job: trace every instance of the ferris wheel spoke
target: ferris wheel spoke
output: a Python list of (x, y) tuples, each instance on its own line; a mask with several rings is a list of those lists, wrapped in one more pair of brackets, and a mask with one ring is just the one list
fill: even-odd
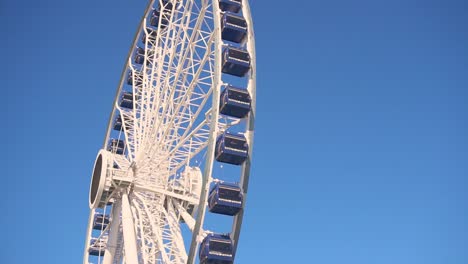
[(195, 225), (195, 220), (190, 213), (188, 213), (186, 209), (177, 201), (174, 201), (174, 205), (177, 210), (180, 214), (181, 217), (187, 225), (189, 229), (193, 232), (193, 229)]
[[(166, 116), (170, 116), (170, 119), (166, 122), (169, 124), (173, 124), (173, 126), (167, 126), (163, 133), (161, 141), (157, 144), (151, 146), (151, 149), (158, 149), (162, 143), (166, 143), (165, 141), (169, 136), (177, 134), (182, 122), (193, 122), (193, 119), (190, 114), (190, 102), (184, 104), (185, 101), (192, 96), (192, 92), (197, 82), (198, 78), (203, 70), (203, 66), (201, 65), (198, 70), (193, 77), (193, 79), (184, 95), (177, 104), (173, 108), (174, 113), (172, 114), (167, 113)], [(207, 53), (202, 62), (202, 65), (206, 63), (210, 56), (210, 48), (208, 48)], [(208, 91), (203, 99), (202, 103), (206, 102), (206, 99), (211, 93)], [(191, 104), (201, 110), (202, 109), (201, 105)], [(182, 111), (180, 111), (182, 107)], [(186, 112), (188, 109), (188, 113)]]
[(147, 234), (144, 229), (148, 229), (148, 223), (146, 222), (146, 218), (143, 216), (142, 211), (138, 205), (134, 203), (133, 205), (135, 209), (134, 212), (136, 221), (138, 222), (138, 225), (136, 226), (137, 230), (137, 235), (139, 235), (139, 246), (142, 257), (143, 263), (153, 263), (155, 262), (151, 260), (153, 254), (152, 254), (151, 250), (152, 249), (147, 246), (151, 243), (148, 243), (149, 238), (144, 236)]
[[(209, 136), (209, 126), (208, 119), (206, 119), (201, 123), (194, 129), (190, 133), (180, 140), (175, 138), (172, 142), (168, 140), (164, 143), (167, 145), (172, 145), (177, 144), (163, 156), (158, 159), (148, 159), (146, 163), (151, 163), (155, 165), (156, 168), (160, 168), (167, 160), (173, 161), (174, 157), (178, 157), (177, 161), (184, 161), (187, 157), (196, 155), (198, 153), (206, 146), (206, 142)], [(172, 168), (171, 172), (174, 170)], [(175, 169), (179, 168), (180, 166), (176, 168)]]
[(191, 203), (195, 204), (199, 202), (198, 201), (197, 199), (185, 196), (184, 195), (169, 191), (160, 188), (149, 186), (145, 184), (141, 184), (137, 183), (133, 187), (138, 191), (143, 191), (150, 192), (161, 195), (165, 195), (173, 198), (185, 201)]
[[(175, 146), (170, 151), (167, 155), (158, 160), (154, 160), (155, 164), (155, 168), (161, 168), (162, 165), (165, 165), (164, 161), (169, 160), (169, 171), (168, 175), (174, 175), (181, 167), (185, 165), (185, 161), (189, 160), (205, 149), (208, 144), (208, 139), (210, 135), (210, 124), (209, 122), (210, 118), (207, 118), (187, 135), (183, 138), (179, 140)], [(223, 133), (230, 127), (239, 123), (239, 119), (231, 119), (224, 122), (218, 122), (218, 133)], [(173, 145), (173, 142), (167, 140), (166, 145)], [(210, 109), (206, 114), (206, 116), (212, 115)], [(151, 160), (147, 161), (151, 163)]]
[[(147, 56), (146, 59), (151, 65), (150, 84), (152, 84), (155, 77), (160, 88), (165, 86), (160, 84), (171, 77), (163, 72), (169, 72), (167, 70), (174, 58), (176, 53), (176, 49), (180, 42), (185, 43), (179, 39), (182, 32), (184, 27), (179, 26), (184, 24), (184, 19), (189, 22), (190, 16), (182, 15), (178, 15), (184, 12), (175, 11), (175, 5), (172, 6), (170, 19), (174, 21), (170, 23), (168, 28), (162, 31), (160, 27), (157, 31), (162, 33), (157, 36), (156, 40), (157, 44), (152, 47), (156, 47), (152, 51), (151, 56)], [(151, 100), (151, 99), (144, 102), (148, 105), (144, 108), (146, 112), (142, 120), (142, 121), (146, 123), (145, 127), (149, 127), (153, 120), (152, 116), (154, 108), (157, 104), (152, 103), (158, 100)], [(191, 1), (188, 1), (184, 9), (191, 8)], [(167, 63), (165, 58), (169, 55), (170, 60)], [(157, 58), (163, 59), (162, 64), (160, 59), (156, 65)], [(153, 89), (158, 93), (160, 89)], [(168, 38), (162, 38), (163, 34)], [(161, 23), (162, 16), (161, 15), (160, 21)], [(172, 37), (167, 37), (172, 34)], [(144, 132), (147, 134), (148, 130)], [(177, 33), (176, 37), (173, 36)], [(145, 68), (147, 63), (145, 63)]]
[(146, 240), (145, 242), (152, 243), (157, 246), (151, 250), (153, 250), (151, 256), (159, 255), (161, 259), (164, 263), (170, 263), (169, 258), (164, 247), (163, 242), (163, 234), (162, 229), (164, 224), (161, 218), (161, 205), (150, 204), (147, 202), (147, 198), (144, 197), (140, 194), (134, 194), (138, 201), (136, 207), (140, 214), (142, 218), (145, 218), (148, 225), (140, 231), (140, 237)]
[[(171, 74), (174, 76), (174, 81), (172, 86), (168, 85), (162, 87), (164, 88), (161, 93), (161, 100), (158, 102), (166, 102), (162, 105), (158, 104), (153, 105), (157, 108), (153, 110), (156, 110), (161, 107), (163, 107), (160, 116), (162, 116), (172, 110), (173, 110), (173, 107), (169, 107), (173, 101), (174, 94), (177, 90), (181, 94), (185, 94), (184, 87), (177, 87), (179, 77), (182, 71), (182, 68), (186, 63), (187, 60), (190, 64), (190, 60), (186, 57), (190, 54), (190, 51), (194, 48), (187, 48), (184, 53), (178, 61), (180, 61), (176, 68), (175, 74)], [(200, 35), (198, 28), (202, 25), (203, 20), (203, 16), (199, 15), (195, 26), (192, 30), (192, 33), (190, 37), (189, 44), (196, 43), (196, 41)], [(152, 124), (153, 129), (151, 131), (153, 132), (152, 135), (147, 137), (150, 141), (154, 140), (158, 133), (154, 133), (160, 129), (161, 124), (163, 120), (167, 120), (167, 118), (158, 118), (154, 124)], [(173, 72), (175, 67), (171, 67), (167, 72)], [(166, 77), (166, 81), (170, 79)], [(157, 113), (159, 111), (153, 111)], [(206, 9), (202, 9), (202, 11)]]
[[(195, 129), (191, 131), (192, 126), (196, 123), (194, 121), (190, 120), (186, 128), (182, 128), (179, 123), (173, 122), (174, 127), (167, 127), (165, 131), (165, 135), (161, 138), (157, 144), (153, 144), (149, 151), (151, 157), (161, 153), (155, 153), (150, 151), (153, 149), (157, 150), (158, 148), (163, 147), (160, 145), (169, 146), (173, 146), (171, 149), (176, 149), (187, 142), (185, 141), (193, 137), (191, 136), (197, 135), (196, 133), (200, 131), (200, 130), (205, 124), (205, 120)], [(178, 136), (177, 133), (180, 129), (184, 129), (184, 132), (182, 136)], [(201, 111), (202, 107), (199, 107), (196, 113), (196, 117)], [(202, 103), (204, 104), (207, 100), (205, 98)], [(177, 144), (174, 148), (174, 142), (176, 144)], [(170, 152), (167, 156), (171, 156)], [(186, 134), (190, 132), (189, 136)], [(207, 98), (210, 95), (208, 94)]]
[[(159, 91), (159, 87), (164, 87), (161, 84), (163, 80), (167, 78), (166, 74), (163, 74), (164, 70), (170, 63), (165, 61), (166, 52), (170, 49), (166, 46), (170, 43), (168, 43), (161, 38), (162, 34), (168, 37), (173, 30), (174, 30), (173, 25), (176, 23), (171, 23), (168, 30), (166, 28), (163, 32), (159, 27), (157, 32), (160, 32), (157, 37), (157, 43), (152, 50), (145, 49), (145, 63), (143, 64), (144, 72), (146, 75), (148, 72), (146, 68), (149, 63), (151, 65), (151, 69), (149, 69), (149, 81), (150, 80), (148, 88), (149, 92), (145, 93), (145, 95), (148, 95), (143, 102), (145, 103), (142, 107), (142, 115), (141, 119), (142, 125), (146, 128), (150, 128), (150, 125), (153, 121), (154, 110), (153, 106), (155, 101), (158, 102), (157, 100), (152, 100), (153, 96), (157, 96)], [(148, 131), (149, 129), (145, 129), (145, 134), (142, 138), (147, 138)], [(163, 59), (163, 62), (156, 63), (159, 58)], [(158, 87), (152, 86), (155, 80)], [(172, 45), (174, 41), (170, 38)], [(171, 20), (172, 19), (175, 15), (171, 16)], [(161, 15), (160, 20), (161, 23), (162, 16)], [(177, 45), (173, 45), (174, 49)], [(152, 93), (156, 92), (156, 94)]]
[(169, 254), (172, 256), (176, 263), (185, 263), (187, 259), (187, 256), (179, 224), (179, 217), (173, 207), (172, 199), (167, 201), (167, 210), (164, 210), (163, 212), (165, 216), (167, 226), (167, 230), (169, 234), (169, 240), (171, 241), (170, 245)]
[[(191, 126), (196, 121), (199, 114), (206, 103), (212, 92), (212, 87), (209, 85), (202, 86), (203, 79), (211, 79), (212, 77), (211, 73), (205, 69), (206, 63), (211, 69), (212, 59), (212, 50), (210, 45), (207, 44), (205, 53), (202, 59), (198, 62), (194, 63), (194, 60), (191, 61), (192, 66), (188, 69), (182, 72), (181, 77), (183, 83), (187, 82), (188, 76), (191, 76), (191, 81), (186, 84), (186, 92), (181, 94), (179, 97), (174, 99), (174, 113), (168, 123), (175, 122), (174, 126), (173, 133), (177, 132), (181, 127), (183, 123), (187, 123)], [(209, 42), (211, 42), (213, 38), (213, 34), (209, 34)], [(208, 76), (200, 77), (203, 72), (208, 73)], [(189, 131), (190, 127), (186, 127), (184, 133)], [(194, 71), (197, 66), (199, 68)], [(189, 72), (191, 68), (193, 72)], [(167, 130), (164, 134), (167, 135)]]
[[(142, 133), (140, 125), (138, 121), (138, 117), (140, 116), (141, 108), (141, 101), (144, 96), (144, 91), (143, 86), (147, 84), (147, 80), (142, 72), (136, 69), (131, 63), (131, 57), (128, 63), (132, 80), (132, 91), (134, 104), (133, 111), (129, 111), (128, 115), (130, 119), (124, 121), (129, 122), (130, 125), (123, 127), (132, 131), (132, 140), (134, 151), (134, 156), (136, 156), (140, 146), (141, 142), (141, 137)], [(146, 20), (144, 20), (143, 24), (146, 24)], [(140, 98), (140, 100), (136, 99)]]
[(114, 163), (119, 167), (117, 168), (125, 169), (130, 167), (131, 162), (123, 155), (113, 155), (113, 159)]
[(199, 116), (211, 95), (212, 93), (212, 89), (210, 89), (207, 93), (202, 96), (203, 99), (202, 100), (196, 111), (191, 117), (191, 119), (189, 123), (185, 129), (184, 133), (182, 134), (180, 138), (184, 138), (186, 137), (188, 133), (192, 131), (192, 127), (197, 123), (193, 120), (197, 120)]
[(120, 108), (120, 106), (116, 105), (116, 107), (120, 114), (120, 117), (122, 121), (122, 130), (124, 134), (125, 138), (125, 143), (128, 154), (127, 156), (130, 161), (131, 162), (132, 162), (134, 158), (134, 154), (136, 150), (136, 147), (134, 133), (134, 125), (132, 121), (134, 117), (133, 111), (123, 110), (125, 109)]
[[(207, 122), (202, 123), (188, 135), (184, 139), (180, 140), (176, 146), (172, 149), (170, 157), (171, 162), (170, 165), (170, 170), (169, 174), (175, 174), (181, 167), (185, 165), (184, 161), (189, 160), (205, 149), (208, 145), (208, 140), (210, 136), (210, 123), (207, 121), (211, 118), (206, 118)], [(234, 125), (239, 123), (239, 119), (229, 120), (232, 122), (218, 122), (217, 133), (221, 134), (225, 132), (230, 127)], [(211, 114), (211, 110), (208, 110), (207, 116)]]

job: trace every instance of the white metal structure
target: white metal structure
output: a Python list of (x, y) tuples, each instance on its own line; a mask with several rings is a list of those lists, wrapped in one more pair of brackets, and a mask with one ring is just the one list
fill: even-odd
[[(248, 0), (231, 0), (223, 2), (240, 2), (242, 7), (238, 14), (246, 20), (247, 34), (241, 42), (234, 44), (223, 40), (221, 20), (224, 13), (218, 0), (154, 0), (149, 2), (132, 44), (120, 81), (109, 120), (103, 146), (96, 159), (90, 189), (90, 213), (85, 245), (83, 263), (127, 264), (178, 263), (198, 263), (198, 251), (204, 237), (218, 230), (207, 230), (204, 225), (208, 210), (208, 198), (211, 185), (224, 179), (212, 174), (217, 162), (215, 157), (217, 138), (228, 131), (245, 136), (249, 156), (238, 167), (237, 177), (245, 203), (251, 162), (255, 113), (255, 59), (254, 36)], [(247, 89), (251, 100), (249, 113), (241, 118), (220, 113), (220, 93), (232, 82)], [(247, 51), (250, 56), (250, 65), (247, 74), (239, 77), (227, 76), (223, 70), (223, 50), (232, 45)], [(232, 242), (233, 258), (237, 247), (243, 214), (243, 208), (230, 218), (232, 229), (228, 232)]]

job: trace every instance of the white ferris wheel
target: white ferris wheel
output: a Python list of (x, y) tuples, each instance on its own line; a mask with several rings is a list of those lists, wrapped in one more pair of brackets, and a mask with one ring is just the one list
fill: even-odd
[(122, 73), (108, 124), (102, 149), (98, 152), (92, 175), (89, 198), (90, 212), (86, 237), (83, 263), (105, 264), (202, 263), (234, 264), (247, 194), (252, 152), (255, 112), (255, 89), (256, 83), (255, 42), (251, 14), (247, 0), (151, 0), (145, 10)]

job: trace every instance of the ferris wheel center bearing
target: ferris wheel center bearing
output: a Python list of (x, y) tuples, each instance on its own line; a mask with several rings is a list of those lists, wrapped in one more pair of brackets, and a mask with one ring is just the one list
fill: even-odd
[(89, 205), (91, 209), (102, 208), (111, 202), (110, 197), (115, 188), (127, 188), (132, 184), (132, 180), (124, 173), (118, 173), (123, 171), (117, 167), (114, 161), (114, 154), (106, 150), (101, 149), (98, 154), (94, 165), (89, 195)]

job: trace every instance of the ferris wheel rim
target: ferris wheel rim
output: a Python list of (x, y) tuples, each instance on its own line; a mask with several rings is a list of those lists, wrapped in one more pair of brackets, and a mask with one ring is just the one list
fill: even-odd
[[(223, 83), (221, 79), (221, 71), (220, 62), (221, 52), (223, 48), (223, 42), (219, 30), (219, 13), (219, 8), (215, 0), (201, 0), (212, 3), (214, 17), (214, 31), (216, 36), (214, 45), (216, 50), (215, 54), (216, 58), (214, 63), (219, 65), (215, 66), (214, 79), (217, 83), (213, 85), (212, 98), (212, 110), (211, 118), (215, 121), (211, 123), (210, 133), (208, 141), (210, 142), (206, 148), (207, 153), (210, 146), (213, 149), (218, 130), (219, 102), (219, 96)], [(146, 18), (157, 0), (150, 0), (146, 8), (144, 14), (134, 38), (123, 69), (114, 101), (111, 113), (108, 122), (105, 139), (103, 145), (104, 150), (110, 138), (112, 128), (113, 118), (119, 110), (117, 104), (119, 97), (123, 90), (125, 77), (128, 69), (132, 67), (130, 60), (132, 56), (133, 50), (138, 42), (141, 30), (145, 30)], [(249, 89), (252, 93), (252, 109), (247, 120), (247, 136), (249, 139), (249, 149), (251, 154), (253, 139), (253, 121), (255, 117), (255, 53), (253, 27), (249, 25), (249, 31), (248, 50), (251, 51), (252, 65), (249, 81)], [(251, 157), (249, 157), (246, 164), (242, 166), (241, 183), (246, 193), (248, 184), (248, 176), (250, 169)], [(238, 234), (242, 221), (242, 214), (239, 222), (236, 217), (236, 223), (233, 227), (234, 241), (234, 253), (237, 246)], [(250, 9), (248, 5), (248, 1), (243, 0), (243, 13), (248, 22), (252, 25), (251, 18)], [(214, 160), (213, 155), (207, 155), (208, 162), (205, 163), (205, 171), (213, 169)], [(207, 189), (211, 180), (211, 173), (204, 172), (202, 177), (206, 177), (202, 189)], [(206, 197), (200, 197), (199, 207), (206, 209)], [(197, 249), (199, 244), (196, 238), (199, 234), (192, 232), (192, 242), (195, 237), (195, 244)], [(85, 256), (84, 263), (88, 257), (88, 253), (85, 246)], [(94, 214), (94, 209), (92, 209), (90, 215), (90, 222)], [(90, 235), (90, 227), (88, 224), (88, 238)], [(196, 224), (200, 223), (198, 218)], [(205, 213), (199, 215), (205, 216)], [(243, 214), (243, 209), (240, 213)], [(97, 160), (100, 156), (98, 154)]]

